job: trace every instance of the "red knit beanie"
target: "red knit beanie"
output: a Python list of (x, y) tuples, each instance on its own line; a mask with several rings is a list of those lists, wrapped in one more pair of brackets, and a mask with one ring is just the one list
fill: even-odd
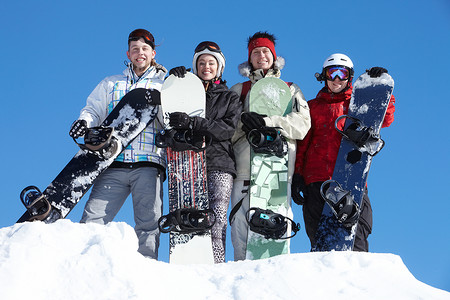
[(258, 38), (251, 40), (248, 44), (248, 59), (250, 62), (250, 57), (253, 49), (254, 49), (258, 47), (268, 47), (272, 53), (274, 57), (274, 61), (276, 60), (277, 56), (276, 57), (275, 47), (274, 43), (267, 38)]

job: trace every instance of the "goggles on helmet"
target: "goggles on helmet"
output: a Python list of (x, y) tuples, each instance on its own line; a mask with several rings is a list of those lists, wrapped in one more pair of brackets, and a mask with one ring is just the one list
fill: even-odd
[(328, 80), (334, 81), (338, 76), (340, 80), (348, 80), (350, 77), (350, 71), (347, 67), (341, 66), (332, 66), (325, 69), (325, 76), (327, 80)]
[(220, 48), (216, 43), (209, 41), (204, 41), (206, 42), (202, 42), (196, 47), (194, 52), (197, 53), (202, 51), (206, 49), (210, 50), (210, 51), (219, 53), (221, 52)]
[(128, 43), (132, 42), (130, 41), (135, 41), (141, 39), (139, 38), (143, 38), (146, 43), (150, 45), (153, 49), (155, 48), (155, 44), (153, 35), (148, 31), (144, 29), (137, 29), (130, 33), (130, 34), (128, 38)]

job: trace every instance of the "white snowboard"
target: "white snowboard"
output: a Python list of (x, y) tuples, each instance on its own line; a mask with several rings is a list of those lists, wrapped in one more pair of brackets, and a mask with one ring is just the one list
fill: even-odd
[(181, 78), (171, 75), (165, 80), (161, 90), (161, 105), (163, 110), (165, 126), (168, 126), (169, 122), (169, 114), (173, 112), (184, 112), (191, 116), (196, 116), (205, 117), (206, 94), (202, 83), (196, 75), (189, 73), (186, 73), (184, 78)]
[[(209, 207), (207, 191), (206, 170), (206, 158), (205, 151), (198, 152), (190, 151), (181, 151), (177, 152), (167, 148), (167, 155), (168, 180), (169, 192), (169, 212), (181, 207), (197, 207), (201, 209), (205, 209)], [(179, 78), (173, 75), (169, 76), (163, 84), (161, 92), (161, 103), (163, 111), (165, 127), (169, 129), (169, 114), (175, 112), (184, 112), (191, 116), (205, 117), (206, 95), (203, 85), (198, 77), (191, 73), (186, 73), (185, 78)], [(170, 233), (170, 249), (169, 262), (176, 264), (214, 264), (211, 235), (209, 230), (200, 234), (192, 234)]]

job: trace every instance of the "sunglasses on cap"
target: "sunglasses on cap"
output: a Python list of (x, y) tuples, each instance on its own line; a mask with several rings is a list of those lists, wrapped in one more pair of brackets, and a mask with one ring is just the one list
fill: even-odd
[(139, 38), (143, 38), (145, 42), (154, 48), (155, 44), (153, 35), (148, 31), (144, 29), (137, 29), (133, 31), (132, 31), (129, 36), (128, 39), (128, 43), (132, 42), (130, 41), (135, 41), (141, 39)]
[(327, 80), (328, 80), (334, 81), (338, 76), (340, 80), (348, 80), (350, 77), (350, 70), (347, 68), (343, 66), (333, 66), (326, 69), (325, 70), (325, 76)]
[(213, 52), (217, 52), (219, 53), (221, 52), (220, 48), (216, 43), (209, 41), (204, 41), (206, 42), (202, 42), (196, 47), (194, 52), (197, 53), (202, 51), (206, 49), (208, 49)]

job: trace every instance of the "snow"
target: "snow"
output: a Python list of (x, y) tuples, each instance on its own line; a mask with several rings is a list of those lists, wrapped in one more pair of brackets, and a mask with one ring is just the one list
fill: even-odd
[(263, 96), (263, 97), (271, 102), (267, 103), (269, 108), (276, 109), (280, 109), (281, 107), (280, 96), (284, 96), (286, 93), (286, 91), (278, 87), (277, 85), (271, 83), (269, 84), (264, 85), (260, 92)]
[(125, 223), (112, 223), (105, 225), (72, 223), (68, 220), (60, 220), (52, 224), (44, 224), (40, 222), (18, 224), (0, 229), (0, 300), (23, 299), (78, 299), (215, 299), (334, 299), (397, 299), (450, 299), (450, 293), (429, 286), (415, 279), (405, 266), (399, 256), (387, 254), (343, 252), (305, 253), (285, 255), (257, 261), (230, 262), (218, 265), (175, 265), (146, 258), (137, 252), (137, 240), (133, 228)]
[[(185, 242), (181, 241), (175, 240), (176, 246), (171, 249), (170, 260), (171, 263), (182, 264), (195, 264), (199, 263), (204, 262), (208, 259), (210, 264), (214, 264), (214, 259), (211, 244), (211, 235), (196, 235), (191, 238), (189, 234), (180, 234), (177, 236), (181, 239), (186, 240)], [(187, 247), (187, 241), (189, 241), (189, 247)]]
[(372, 78), (366, 73), (365, 73), (360, 76), (359, 76), (355, 82), (354, 86), (356, 86), (359, 88), (364, 88), (369, 86), (384, 85), (394, 86), (394, 81), (391, 76), (386, 73), (383, 73), (380, 77), (376, 78)]

